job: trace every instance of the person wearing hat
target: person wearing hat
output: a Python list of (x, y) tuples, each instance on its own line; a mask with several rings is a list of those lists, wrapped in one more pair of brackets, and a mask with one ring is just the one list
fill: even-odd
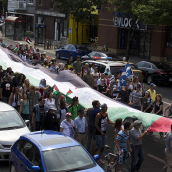
[(59, 128), (57, 116), (55, 115), (55, 111), (57, 111), (57, 109), (53, 106), (49, 106), (48, 109), (48, 111), (44, 116), (42, 120), (41, 129), (44, 130), (50, 130), (59, 131)]
[(76, 138), (84, 147), (85, 143), (85, 142), (87, 138), (86, 130), (88, 125), (85, 117), (84, 116), (84, 111), (83, 109), (79, 109), (78, 112), (78, 116), (75, 118), (74, 123), (76, 131)]
[(131, 93), (131, 97), (129, 105), (138, 110), (141, 110), (141, 104), (142, 94), (140, 90), (141, 89), (141, 85), (139, 84), (138, 84), (135, 91), (134, 89)]
[(144, 96), (142, 99), (141, 111), (149, 113), (151, 113), (152, 110), (151, 105), (151, 100), (150, 95), (148, 91), (145, 91)]
[(49, 70), (50, 70), (51, 73), (56, 74), (57, 74), (58, 68), (57, 63), (56, 65), (56, 60), (57, 59), (53, 58), (50, 60), (52, 61), (52, 65)]
[(74, 138), (74, 121), (71, 119), (72, 115), (69, 111), (67, 114), (66, 112), (66, 119), (63, 120), (60, 125), (60, 132), (65, 135), (70, 137)]
[(73, 67), (76, 72), (76, 73), (80, 73), (81, 71), (82, 63), (80, 61), (80, 56), (77, 56), (77, 60), (73, 63)]
[[(130, 142), (132, 151), (131, 153), (132, 157), (131, 162), (131, 172), (136, 172), (134, 171), (140, 172), (140, 169), (142, 164), (144, 160), (144, 154), (142, 146), (142, 139), (147, 133), (147, 131), (146, 131), (143, 133), (142, 133), (140, 128), (142, 123), (138, 120), (134, 121), (134, 126), (131, 130), (131, 144)], [(138, 162), (136, 162), (137, 160), (137, 156), (138, 158)]]
[(147, 90), (150, 94), (150, 96), (152, 100), (152, 105), (155, 101), (156, 92), (155, 88), (157, 86), (153, 83), (150, 84), (150, 88), (151, 89)]

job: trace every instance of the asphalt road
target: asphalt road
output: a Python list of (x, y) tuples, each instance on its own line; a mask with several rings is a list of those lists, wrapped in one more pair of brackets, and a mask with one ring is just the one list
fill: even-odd
[[(159, 134), (155, 132), (151, 138), (149, 135), (146, 135), (143, 139), (143, 144), (145, 160), (144, 161), (141, 170), (141, 172), (161, 172), (162, 169), (164, 165), (165, 156), (164, 152), (165, 146), (165, 142), (164, 140), (159, 138)], [(164, 105), (164, 107), (168, 105), (168, 103), (172, 103), (172, 95), (171, 97), (172, 90), (171, 86), (170, 86), (166, 84), (159, 84), (158, 86), (157, 84), (156, 91), (157, 93), (162, 94)], [(113, 141), (113, 130), (112, 126), (108, 125), (107, 124), (107, 129), (108, 137), (107, 144), (111, 146), (112, 148), (112, 153), (114, 148)], [(9, 169), (8, 162), (0, 162), (0, 172), (9, 172)], [(5, 41), (6, 45), (10, 45), (11, 44), (10, 41), (8, 41), (4, 40), (4, 43)], [(54, 53), (47, 53), (49, 57), (49, 55), (54, 58)], [(146, 83), (145, 85), (145, 89), (148, 89), (149, 87)], [(65, 62), (67, 61), (61, 60), (58, 61), (61, 62)], [(128, 162), (132, 161), (129, 158)], [(43, 52), (45, 52), (40, 50), (41, 54)]]

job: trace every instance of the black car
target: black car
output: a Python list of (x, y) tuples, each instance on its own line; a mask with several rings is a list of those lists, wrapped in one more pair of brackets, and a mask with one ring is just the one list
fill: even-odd
[(102, 52), (94, 51), (92, 52), (87, 55), (81, 57), (81, 61), (90, 60), (107, 60), (118, 61), (122, 61), (116, 54), (107, 52)]
[(139, 69), (143, 72), (144, 80), (147, 81), (148, 84), (153, 83), (151, 82), (158, 83), (172, 83), (172, 67), (168, 65), (169, 64), (163, 62), (141, 61), (142, 62), (138, 62), (136, 65), (138, 68)]

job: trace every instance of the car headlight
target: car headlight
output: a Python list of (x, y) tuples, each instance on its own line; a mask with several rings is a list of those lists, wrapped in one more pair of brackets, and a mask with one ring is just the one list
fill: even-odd
[(4, 149), (4, 148), (0, 143), (0, 149)]

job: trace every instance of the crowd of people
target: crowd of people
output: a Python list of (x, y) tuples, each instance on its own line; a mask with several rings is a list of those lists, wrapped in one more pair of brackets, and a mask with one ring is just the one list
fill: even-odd
[[(132, 172), (139, 171), (144, 160), (144, 157), (142, 145), (142, 139), (148, 132), (146, 131), (142, 132), (140, 128), (142, 123), (136, 119), (132, 124), (119, 118), (114, 122), (109, 119), (107, 111), (108, 107), (105, 103), (101, 105), (98, 100), (94, 100), (91, 107), (89, 109), (85, 110), (79, 108), (79, 101), (78, 97), (73, 97), (72, 105), (68, 103), (63, 95), (53, 97), (52, 88), (47, 84), (45, 79), (41, 79), (38, 87), (33, 86), (23, 73), (13, 72), (12, 68), (8, 66), (7, 70), (3, 70), (2, 66), (0, 66), (0, 100), (10, 105), (15, 108), (24, 120), (30, 120), (30, 126), (31, 131), (48, 130), (53, 130), (58, 131), (79, 141), (82, 145), (86, 147), (89, 153), (93, 156), (100, 150), (100, 161), (102, 161), (101, 154), (103, 153), (107, 138), (106, 131), (106, 122), (114, 126), (114, 140), (115, 148), (114, 153), (120, 155), (114, 158), (114, 162), (117, 161), (119, 170), (120, 171), (127, 155), (127, 145), (132, 156), (131, 169)], [(89, 86), (107, 96), (117, 101), (119, 101), (143, 112), (166, 116), (165, 115), (167, 108), (170, 112), (168, 117), (172, 117), (172, 104), (168, 106), (163, 110), (162, 94), (156, 94), (155, 87), (157, 86), (153, 83), (150, 84), (150, 89), (145, 91), (137, 76), (132, 79), (128, 77), (126, 81), (127, 85), (119, 88), (118, 85), (119, 80), (123, 71), (121, 70), (114, 76), (112, 76), (108, 68), (105, 72), (100, 74), (93, 63), (91, 69), (87, 63), (84, 67), (80, 61), (80, 56), (73, 64), (68, 59), (67, 64), (59, 63), (57, 66), (56, 59), (49, 59), (46, 54), (41, 55), (37, 49), (35, 54), (30, 53), (30, 50), (27, 45), (23, 51), (23, 45), (19, 45), (19, 50), (15, 53), (28, 63), (35, 65), (40, 64), (51, 72), (53, 73), (57, 73), (63, 70), (71, 70), (74, 74), (83, 79)], [(166, 156), (172, 149), (168, 144), (168, 150)], [(172, 140), (172, 135), (168, 134), (168, 140)], [(160, 137), (163, 138), (163, 133), (160, 133)], [(131, 136), (131, 140), (129, 140), (129, 132)], [(149, 135), (153, 135), (150, 131)]]

